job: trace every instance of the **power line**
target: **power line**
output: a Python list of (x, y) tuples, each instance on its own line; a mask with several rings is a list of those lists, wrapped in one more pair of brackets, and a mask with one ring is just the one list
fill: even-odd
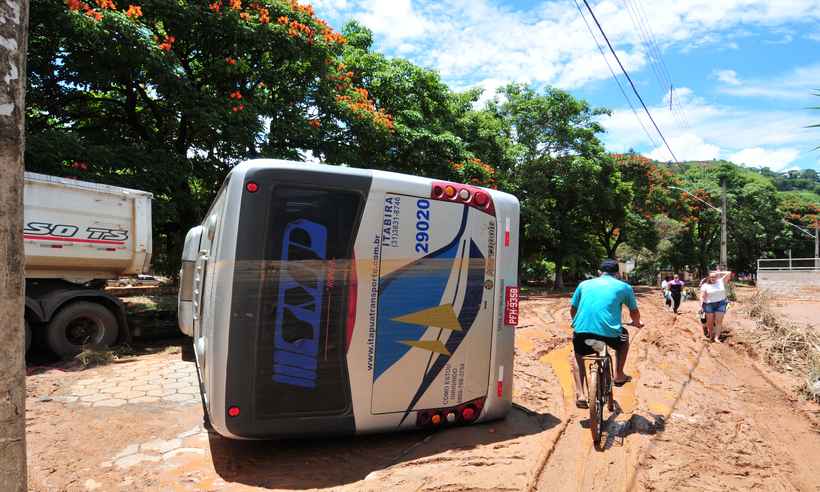
[(663, 81), (659, 80), (662, 90), (669, 90), (670, 98), (670, 104), (675, 115), (678, 119), (680, 124), (690, 130), (692, 130), (679, 99), (674, 99), (674, 89), (672, 79), (657, 42), (649, 20), (642, 6), (640, 0), (623, 0), (624, 4), (630, 12), (630, 17), (632, 17), (632, 9), (634, 9), (635, 15), (633, 19), (633, 25), (637, 19), (637, 24), (643, 35), (644, 42), (650, 52), (651, 56), (657, 66), (658, 72), (662, 75)]
[(600, 23), (594, 13), (587, 0), (582, 0), (593, 19), (595, 23), (605, 40), (611, 52), (615, 58), (621, 70), (626, 78), (629, 82), (632, 89), (658, 134), (675, 162), (679, 164), (679, 162), (663, 134), (656, 123), (649, 110), (639, 93), (634, 83), (621, 62), (610, 41), (606, 35)]
[(616, 82), (624, 98), (625, 98), (629, 105), (633, 114), (638, 121), (645, 134), (653, 146), (657, 146), (656, 142), (640, 117), (630, 97), (629, 97), (620, 80), (616, 75), (606, 55), (602, 46), (583, 13), (578, 0), (574, 0), (579, 13), (595, 43), (609, 70), (613, 78)]

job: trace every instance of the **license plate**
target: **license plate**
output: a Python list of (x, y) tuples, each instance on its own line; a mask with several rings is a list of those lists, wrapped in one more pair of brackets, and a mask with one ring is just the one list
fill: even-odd
[(519, 287), (515, 286), (507, 286), (505, 292), (505, 297), (504, 320), (505, 325), (514, 326), (518, 326), (519, 310)]

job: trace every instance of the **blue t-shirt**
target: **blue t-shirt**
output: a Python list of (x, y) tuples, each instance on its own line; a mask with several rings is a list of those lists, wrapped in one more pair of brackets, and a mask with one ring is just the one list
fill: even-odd
[(610, 275), (603, 275), (597, 278), (588, 280), (579, 284), (572, 297), (571, 305), (578, 310), (572, 323), (575, 333), (592, 333), (606, 337), (620, 337), (622, 327), (621, 318), (621, 306), (626, 305), (631, 311), (638, 308), (637, 302), (632, 287), (628, 284)]

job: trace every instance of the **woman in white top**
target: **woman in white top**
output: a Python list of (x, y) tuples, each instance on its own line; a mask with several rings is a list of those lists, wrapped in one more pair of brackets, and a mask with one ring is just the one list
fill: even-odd
[(702, 284), (700, 290), (700, 295), (703, 308), (706, 318), (706, 328), (707, 338), (714, 342), (720, 342), (720, 336), (722, 328), (722, 322), (728, 304), (726, 283), (731, 281), (732, 272), (711, 272), (707, 278)]
[(664, 299), (665, 307), (666, 305), (667, 310), (671, 310), (671, 298), (668, 285), (671, 277), (666, 276), (661, 283), (661, 287)]

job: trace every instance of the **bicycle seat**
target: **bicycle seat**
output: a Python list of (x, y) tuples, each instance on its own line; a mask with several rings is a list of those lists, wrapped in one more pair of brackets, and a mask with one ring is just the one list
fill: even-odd
[(599, 357), (605, 357), (607, 353), (607, 345), (603, 342), (599, 340), (591, 339), (585, 339), (585, 344), (591, 348), (596, 352)]

